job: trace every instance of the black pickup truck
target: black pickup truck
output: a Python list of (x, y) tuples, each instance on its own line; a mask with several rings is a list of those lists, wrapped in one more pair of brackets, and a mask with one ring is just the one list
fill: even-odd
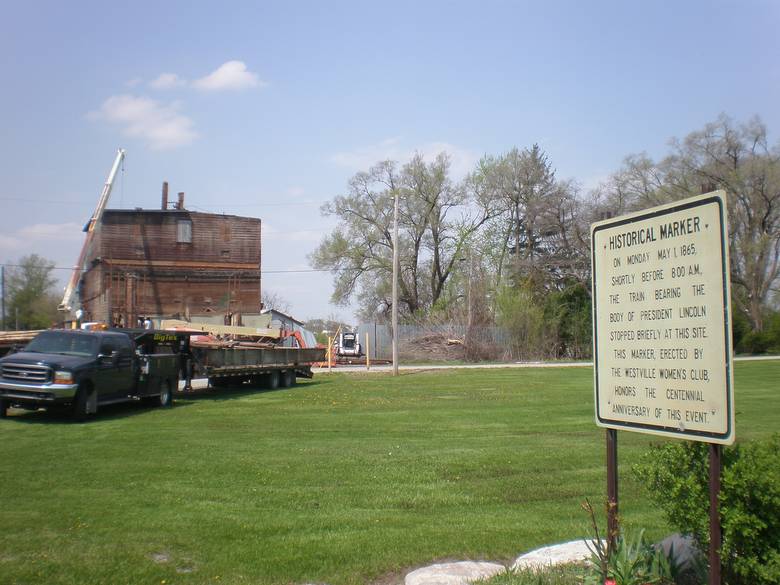
[(9, 406), (30, 409), (61, 406), (72, 409), (73, 414), (79, 421), (96, 412), (99, 406), (121, 402), (141, 400), (161, 406), (171, 406), (173, 393), (177, 386), (182, 363), (177, 351), (182, 338), (167, 332), (118, 330), (109, 331), (49, 330), (40, 333), (23, 350), (0, 358), (0, 417), (6, 417)]

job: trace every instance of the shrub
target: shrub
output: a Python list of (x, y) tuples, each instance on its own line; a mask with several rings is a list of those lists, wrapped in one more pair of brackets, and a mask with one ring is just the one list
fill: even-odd
[(738, 353), (742, 353), (754, 355), (766, 353), (772, 345), (773, 341), (769, 333), (765, 331), (761, 332), (751, 331), (743, 336), (737, 348)]
[[(724, 581), (730, 585), (744, 585), (780, 584), (780, 435), (770, 439), (748, 443), (724, 449), (720, 507), (723, 538), (721, 553)], [(683, 533), (692, 535), (703, 551), (709, 547), (708, 446), (702, 443), (686, 442), (653, 447), (634, 468), (635, 475), (646, 484), (651, 498), (663, 509), (670, 524)]]

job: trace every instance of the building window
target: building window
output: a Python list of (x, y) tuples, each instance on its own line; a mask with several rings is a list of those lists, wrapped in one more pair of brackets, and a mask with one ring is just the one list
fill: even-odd
[(177, 220), (177, 243), (192, 243), (192, 221), (188, 219), (183, 220)]

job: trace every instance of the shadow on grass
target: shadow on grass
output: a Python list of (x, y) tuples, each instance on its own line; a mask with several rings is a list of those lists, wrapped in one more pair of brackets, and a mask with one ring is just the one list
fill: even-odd
[(89, 416), (86, 421), (77, 421), (73, 416), (70, 407), (53, 407), (31, 411), (19, 409), (10, 409), (8, 418), (3, 421), (7, 423), (44, 424), (52, 425), (61, 424), (77, 425), (101, 421), (117, 420), (140, 415), (159, 409), (168, 412), (172, 411), (179, 407), (190, 406), (185, 402), (177, 402), (173, 408), (164, 408), (139, 401), (126, 402), (99, 406), (97, 414)]
[(280, 387), (273, 389), (247, 384), (237, 384), (220, 387), (213, 387), (201, 388), (189, 391), (179, 391), (174, 395), (178, 404), (186, 404), (186, 402), (203, 401), (221, 401), (234, 399), (252, 395), (272, 393), (286, 391), (293, 392), (299, 389), (307, 389), (322, 383), (317, 380), (309, 380), (305, 382), (300, 382), (291, 387)]
[[(44, 424), (54, 425), (59, 424), (88, 424), (92, 422), (117, 420), (140, 415), (160, 408), (141, 401), (128, 402), (99, 406), (97, 414), (89, 416), (86, 421), (80, 422), (73, 417), (70, 407), (66, 406), (30, 411), (19, 409), (11, 409), (8, 418), (3, 420), (7, 423)], [(239, 384), (217, 388), (204, 388), (186, 392), (178, 391), (174, 393), (174, 408), (160, 409), (170, 411), (189, 406), (198, 401), (219, 401), (230, 400), (252, 395), (308, 388), (321, 383), (318, 381), (310, 380), (288, 388), (279, 387), (275, 389), (271, 389), (243, 384)]]

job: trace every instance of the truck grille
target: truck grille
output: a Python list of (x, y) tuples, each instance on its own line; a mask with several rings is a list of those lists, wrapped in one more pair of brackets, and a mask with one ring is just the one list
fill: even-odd
[(43, 366), (27, 364), (5, 363), (0, 368), (0, 376), (7, 380), (12, 380), (17, 382), (40, 383), (46, 383), (51, 381), (51, 368)]

